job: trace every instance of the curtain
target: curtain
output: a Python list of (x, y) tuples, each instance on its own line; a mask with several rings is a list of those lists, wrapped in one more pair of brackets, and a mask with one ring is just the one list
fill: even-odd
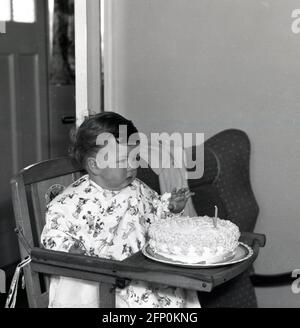
[(50, 78), (51, 84), (60, 85), (66, 85), (75, 84), (75, 42), (74, 9), (74, 0), (55, 0), (54, 6), (53, 27), (52, 54), (50, 64)]

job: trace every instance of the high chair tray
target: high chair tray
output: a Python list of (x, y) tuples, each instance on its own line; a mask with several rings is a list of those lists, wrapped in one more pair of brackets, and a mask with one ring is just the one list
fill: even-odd
[(54, 275), (59, 275), (110, 284), (123, 281), (138, 280), (161, 284), (200, 291), (210, 292), (216, 287), (234, 278), (249, 269), (259, 254), (259, 248), (265, 246), (265, 236), (251, 233), (245, 233), (240, 240), (251, 247), (253, 251), (253, 255), (246, 260), (242, 262), (228, 266), (212, 268), (188, 268), (171, 265), (154, 261), (144, 256), (142, 252), (137, 253), (123, 261), (115, 261), (60, 252), (50, 251), (38, 248), (33, 249), (31, 253), (32, 260), (31, 264), (34, 271)]

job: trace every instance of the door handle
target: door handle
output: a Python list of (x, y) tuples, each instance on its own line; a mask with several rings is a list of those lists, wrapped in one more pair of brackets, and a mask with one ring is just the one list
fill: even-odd
[(70, 124), (74, 124), (76, 123), (76, 119), (75, 116), (64, 116), (66, 117), (62, 117), (61, 122), (62, 120), (62, 124), (66, 125)]

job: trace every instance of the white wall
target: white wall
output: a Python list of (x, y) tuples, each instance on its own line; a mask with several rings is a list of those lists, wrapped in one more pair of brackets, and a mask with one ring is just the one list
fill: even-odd
[[(220, 131), (229, 128), (238, 128), (247, 132), (252, 142), (251, 172), (254, 191), (261, 209), (256, 231), (267, 234), (268, 242), (256, 264), (256, 272), (267, 273), (285, 272), (300, 267), (299, 237), (300, 233), (300, 207), (299, 196), (300, 184), (298, 167), (300, 159), (299, 117), (300, 95), (300, 36), (291, 32), (291, 11), (300, 7), (298, 0), (223, 0), (113, 0), (113, 48), (112, 103), (115, 110), (132, 118), (140, 128), (149, 131), (205, 132), (207, 138)], [(289, 287), (268, 290), (262, 289), (257, 290), (260, 306), (300, 306), (300, 295), (293, 295)]]

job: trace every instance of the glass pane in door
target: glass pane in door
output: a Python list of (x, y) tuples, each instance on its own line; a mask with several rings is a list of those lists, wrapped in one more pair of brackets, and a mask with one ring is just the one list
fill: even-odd
[(0, 21), (10, 21), (11, 19), (11, 0), (0, 0)]
[(35, 21), (36, 16), (35, 11), (35, 0), (13, 0), (13, 21), (23, 23), (34, 23)]

